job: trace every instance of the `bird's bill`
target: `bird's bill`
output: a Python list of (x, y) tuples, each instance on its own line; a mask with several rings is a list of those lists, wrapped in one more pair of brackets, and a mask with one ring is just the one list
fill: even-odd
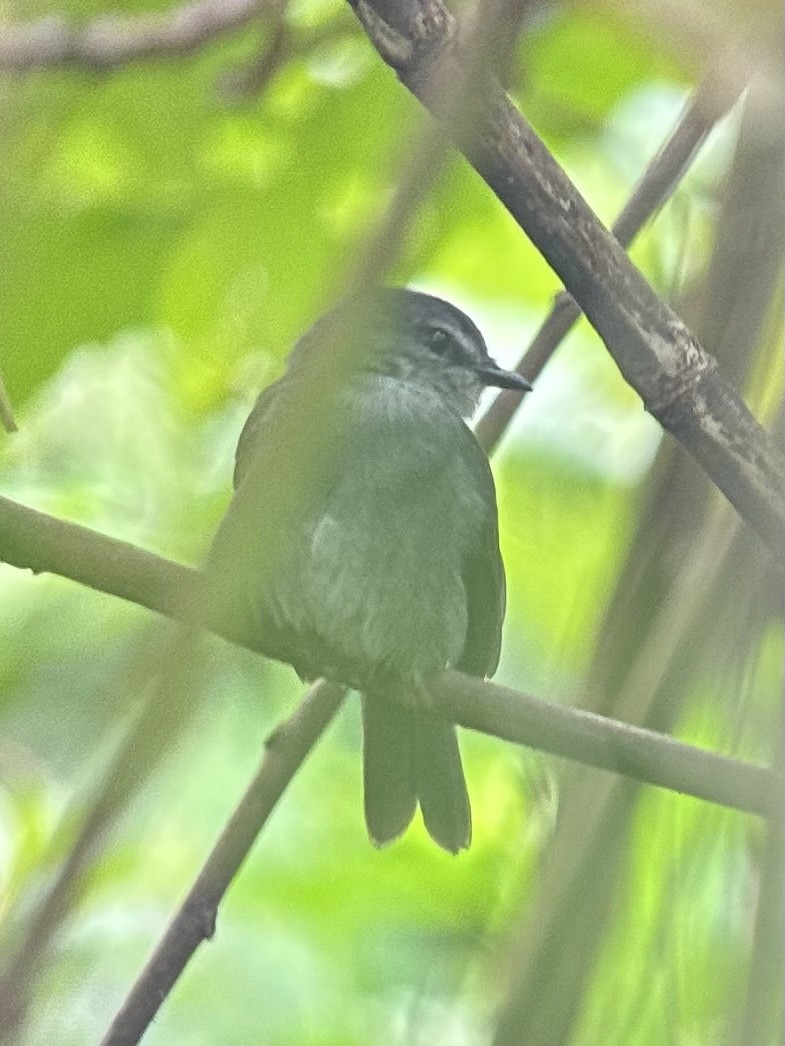
[(532, 391), (532, 385), (522, 376), (516, 372), (504, 369), (493, 363), (489, 363), (478, 368), (478, 374), (485, 385), (522, 392)]

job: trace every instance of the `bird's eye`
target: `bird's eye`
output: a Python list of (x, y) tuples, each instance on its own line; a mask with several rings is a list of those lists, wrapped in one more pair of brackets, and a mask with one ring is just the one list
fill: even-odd
[(430, 330), (428, 338), (429, 344), (435, 351), (440, 352), (446, 347), (450, 340), (448, 332), (442, 328), (437, 327)]

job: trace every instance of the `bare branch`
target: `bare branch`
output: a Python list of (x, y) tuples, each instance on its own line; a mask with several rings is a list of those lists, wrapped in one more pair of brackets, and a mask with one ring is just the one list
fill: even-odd
[[(649, 730), (643, 730), (597, 715), (532, 697), (450, 671), (430, 684), (438, 713), (465, 726), (524, 745), (752, 813), (767, 814), (778, 807), (780, 777), (770, 771), (702, 750)], [(66, 576), (101, 591), (131, 600), (167, 616), (183, 615), (182, 607), (190, 607), (185, 620), (198, 623), (232, 641), (269, 656), (264, 638), (216, 618), (212, 607), (197, 609), (187, 593), (199, 591), (202, 574), (83, 527), (58, 520), (0, 497), (0, 529), (5, 543), (0, 553), (7, 563)], [(173, 585), (177, 599), (168, 590)]]
[(105, 592), (170, 617), (179, 615), (196, 580), (196, 571), (80, 525), (71, 523), (22, 505), (8, 498), (0, 497), (0, 562), (37, 574), (49, 573), (65, 577), (98, 591)]
[[(185, 902), (111, 1026), (105, 1043), (137, 1043), (198, 945), (212, 931), (218, 904), (278, 797), (307, 754), (314, 738), (302, 737), (303, 724), (293, 723), (291, 737), (297, 757), (284, 760), (270, 792), (267, 770), (263, 767), (241, 804), (241, 816), (230, 823)], [(290, 405), (289, 418), (295, 426), (291, 439), (278, 439), (290, 451), (294, 448), (295, 462), (300, 468), (277, 470), (268, 454), (250, 465), (254, 474), (237, 492), (222, 526), (222, 540), (233, 546), (230, 556), (232, 570), (242, 570), (249, 557), (256, 563), (274, 558), (277, 550), (260, 532), (259, 518), (269, 521), (271, 501), (279, 518), (295, 519), (291, 490), (279, 491), (278, 475), (292, 473), (306, 486), (306, 465), (312, 470), (335, 430), (336, 421), (317, 410), (299, 411)], [(395, 258), (403, 230), (440, 169), (446, 150), (445, 136), (420, 133), (406, 157), (396, 183), (396, 190), (377, 228), (363, 241), (349, 276), (343, 281), (352, 292), (377, 282)], [(446, 79), (436, 70), (426, 89), (443, 99), (449, 122), (462, 120), (463, 99), (474, 85), (495, 17), (476, 21), (472, 38), (474, 51), (459, 73)], [(329, 345), (332, 354), (326, 379), (334, 383), (360, 363), (361, 349), (356, 329), (342, 330), (340, 341)], [(326, 384), (319, 379), (312, 389), (302, 383), (300, 407), (316, 392), (315, 408)], [(299, 419), (312, 416), (317, 419), (317, 439), (309, 439)], [(326, 701), (336, 709), (343, 692), (325, 685)], [(221, 624), (232, 619), (220, 598), (216, 618)], [(207, 571), (218, 574), (219, 586), (222, 563), (211, 556)], [(191, 599), (190, 607), (209, 606), (213, 614), (213, 600), (201, 602)], [(248, 522), (252, 524), (253, 541), (248, 541)], [(277, 534), (279, 542), (288, 531), (286, 527)]]
[(446, 718), (466, 727), (590, 766), (619, 773), (629, 778), (663, 787), (728, 807), (764, 816), (776, 814), (782, 809), (781, 777), (764, 767), (754, 766), (680, 742), (668, 736), (569, 706), (560, 705), (454, 672), (449, 672), (428, 683), (428, 692), (434, 699), (434, 708)]
[[(670, 734), (705, 679), (703, 665), (712, 664), (715, 678), (735, 679), (752, 654), (751, 640), (765, 630), (780, 587), (753, 537), (699, 479), (691, 459), (666, 442), (650, 475), (635, 534), (593, 644), (595, 654), (583, 680), (584, 704), (603, 714)], [(609, 928), (619, 913), (618, 892), (632, 847), (633, 824), (640, 809), (641, 790), (628, 781), (595, 774), (590, 780), (572, 768), (560, 777), (558, 826), (540, 855), (539, 886), (509, 939), (508, 981), (496, 1015), (495, 1045), (514, 1046), (523, 1034), (529, 1044), (571, 1041)], [(771, 351), (760, 352), (766, 315), (771, 312), (782, 263), (781, 223), (771, 221), (782, 198), (782, 151), (770, 134), (761, 137), (757, 86), (754, 81), (743, 105), (732, 167), (723, 185), (712, 254), (703, 290), (691, 300), (701, 339), (717, 353), (725, 374), (742, 387)], [(625, 1002), (628, 1023), (614, 1030), (619, 1042), (632, 1038), (645, 989)], [(737, 683), (724, 686), (726, 702), (745, 704)], [(733, 732), (725, 750), (734, 751), (741, 737)], [(740, 1023), (734, 1042), (747, 1042)], [(711, 837), (714, 821), (709, 814), (704, 826)], [(668, 902), (663, 899), (663, 921), (669, 921)]]
[(63, 16), (54, 15), (33, 21), (3, 27), (0, 31), (0, 70), (23, 72), (57, 66), (80, 66), (93, 70), (105, 70), (143, 59), (165, 58), (194, 52), (223, 34), (239, 28), (278, 6), (276, 0), (194, 0), (163, 14), (135, 15), (107, 14), (85, 25), (70, 24)]
[[(641, 395), (645, 408), (688, 449), (743, 517), (779, 555), (785, 538), (785, 480), (781, 454), (748, 410), (738, 393), (719, 376), (715, 362), (675, 313), (661, 301), (609, 231), (602, 224), (493, 77), (487, 76), (483, 86), (466, 99), (472, 110), (455, 137), (459, 147), (551, 265), (602, 338), (628, 383)], [(439, 121), (445, 114), (438, 98), (423, 88), (434, 64), (449, 77), (459, 70), (465, 57), (455, 21), (441, 0), (351, 0), (355, 12), (380, 55)]]

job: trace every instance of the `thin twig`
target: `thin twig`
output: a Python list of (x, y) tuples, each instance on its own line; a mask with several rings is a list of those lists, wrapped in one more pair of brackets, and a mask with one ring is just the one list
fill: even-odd
[(266, 13), (272, 5), (270, 0), (194, 0), (162, 14), (127, 15), (105, 14), (84, 25), (69, 23), (62, 15), (52, 15), (30, 22), (7, 25), (0, 30), (0, 70), (20, 72), (59, 66), (76, 66), (99, 71), (119, 67), (137, 60), (164, 58), (191, 53), (205, 46), (224, 33), (237, 29)]
[[(273, 0), (275, 9), (274, 17), (263, 46), (253, 60), (242, 67), (223, 74), (219, 82), (221, 94), (228, 98), (237, 99), (261, 95), (276, 74), (293, 55), (293, 30), (287, 19), (288, 0)], [(332, 27), (332, 22), (327, 24)]]
[(253, 61), (241, 69), (236, 69), (222, 75), (219, 82), (219, 89), (222, 96), (233, 100), (244, 99), (260, 95), (291, 56), (288, 46), (290, 30), (283, 13), (279, 16), (269, 39)]
[[(730, 83), (712, 71), (699, 86), (670, 136), (649, 164), (611, 228), (612, 233), (625, 249), (629, 247), (641, 229), (667, 201), (680, 183), (712, 129), (737, 101), (743, 86), (741, 82)], [(580, 307), (566, 291), (562, 291), (555, 300), (552, 308), (515, 369), (532, 382), (539, 376), (555, 350), (581, 316)], [(507, 390), (499, 393), (475, 427), (477, 437), (489, 454), (497, 446), (523, 399), (522, 394)]]
[(320, 681), (309, 691), (294, 714), (275, 730), (267, 742), (261, 764), (186, 897), (103, 1038), (101, 1046), (130, 1046), (138, 1042), (199, 945), (213, 936), (219, 904), (281, 796), (339, 709), (345, 694), (341, 688)]

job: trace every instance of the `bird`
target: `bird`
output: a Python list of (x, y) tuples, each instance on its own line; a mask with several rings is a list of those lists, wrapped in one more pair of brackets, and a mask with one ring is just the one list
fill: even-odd
[[(380, 848), (404, 834), (419, 807), (429, 836), (453, 855), (471, 845), (471, 811), (455, 727), (430, 712), (427, 679), (447, 668), (488, 679), (498, 668), (506, 596), (495, 487), (488, 459), (467, 423), (487, 385), (527, 392), (532, 386), (519, 374), (501, 368), (491, 357), (480, 330), (460, 308), (436, 296), (400, 287), (377, 287), (344, 300), (303, 334), (290, 354), (285, 374), (261, 393), (241, 433), (235, 457), (233, 508), (257, 476), (253, 464), (286, 435), (282, 415), (295, 392), (323, 366), (330, 342), (355, 334), (357, 360), (326, 386), (318, 407), (340, 421), (334, 438), (308, 478), (308, 488), (295, 503), (272, 567), (256, 570), (253, 549), (246, 550), (232, 583), (253, 628), (263, 636), (272, 656), (293, 666), (303, 680), (322, 678), (360, 692), (362, 705), (364, 810), (369, 839)], [(212, 552), (214, 563), (229, 546), (228, 525), (218, 529)], [(243, 532), (243, 544), (254, 544), (253, 522)]]

